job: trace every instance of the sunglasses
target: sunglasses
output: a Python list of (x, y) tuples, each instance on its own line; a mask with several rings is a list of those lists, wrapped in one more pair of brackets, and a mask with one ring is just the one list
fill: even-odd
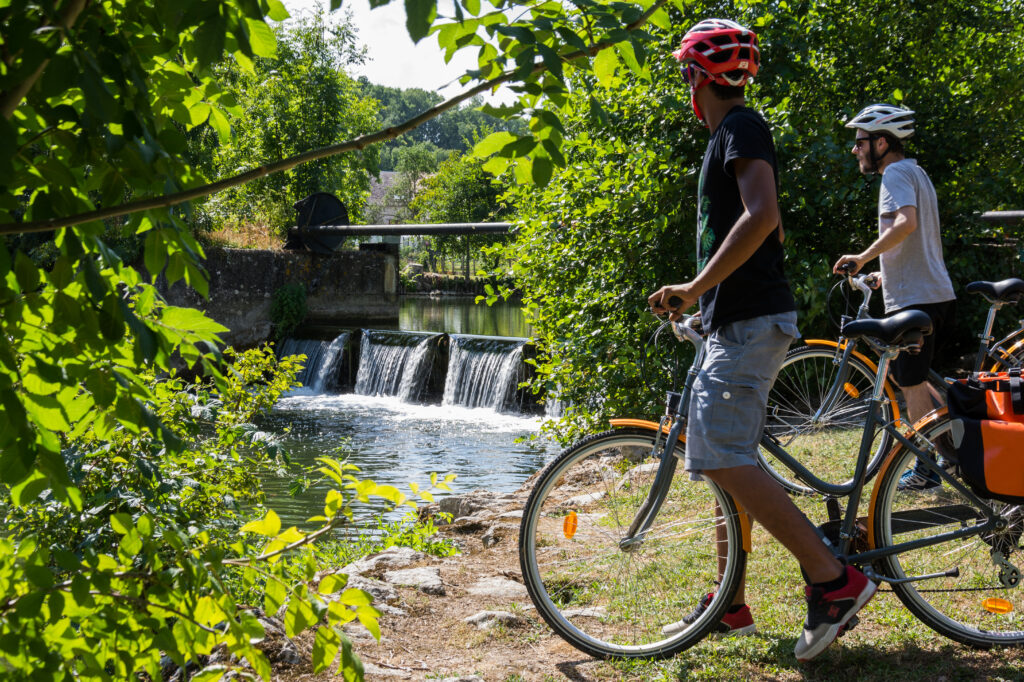
[(701, 68), (694, 62), (686, 62), (680, 64), (680, 71), (685, 79), (691, 86), (695, 83), (696, 77), (698, 73), (708, 76), (707, 72)]

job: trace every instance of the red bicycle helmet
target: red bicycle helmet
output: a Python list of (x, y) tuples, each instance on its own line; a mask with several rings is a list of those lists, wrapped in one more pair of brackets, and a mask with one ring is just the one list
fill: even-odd
[(744, 86), (758, 73), (760, 57), (757, 35), (752, 31), (730, 20), (718, 19), (706, 19), (691, 28), (682, 39), (680, 48), (672, 54), (679, 62), (693, 62), (716, 82), (724, 86)]

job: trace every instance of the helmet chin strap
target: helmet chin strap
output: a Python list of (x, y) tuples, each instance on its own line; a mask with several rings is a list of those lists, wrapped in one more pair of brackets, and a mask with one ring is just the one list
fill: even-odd
[(706, 127), (709, 127), (705, 118), (697, 103), (696, 96), (697, 91), (709, 84), (711, 81), (711, 77), (705, 77), (701, 83), (695, 86), (691, 85), (690, 89), (691, 93), (691, 104), (694, 112), (699, 121)]
[(891, 148), (887, 148), (886, 152), (879, 156), (876, 154), (873, 143), (875, 139), (879, 139), (883, 136), (875, 136), (869, 134), (869, 147), (871, 163), (871, 172), (875, 174), (880, 174), (879, 166), (879, 162), (892, 151)]

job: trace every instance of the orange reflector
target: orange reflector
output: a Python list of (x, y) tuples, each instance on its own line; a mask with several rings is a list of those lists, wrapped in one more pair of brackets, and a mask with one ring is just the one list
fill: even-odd
[(575, 535), (578, 524), (578, 518), (576, 512), (570, 511), (563, 521), (563, 533), (566, 538), (570, 539)]
[(1012, 603), (1003, 599), (994, 597), (985, 599), (982, 604), (983, 608), (987, 611), (996, 614), (1005, 614), (1010, 612), (1014, 609)]
[(847, 394), (854, 398), (859, 398), (860, 393), (858, 389), (849, 382), (845, 382), (843, 388)]

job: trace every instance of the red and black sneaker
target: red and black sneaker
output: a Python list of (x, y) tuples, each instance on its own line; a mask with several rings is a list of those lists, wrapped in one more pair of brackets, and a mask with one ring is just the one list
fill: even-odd
[[(738, 608), (733, 605), (711, 632), (726, 636), (746, 635), (756, 633), (756, 628), (749, 607), (745, 603)], [(662, 634), (667, 635), (675, 634), (684, 630), (695, 622), (704, 613), (714, 597), (714, 593), (708, 593), (701, 600), (692, 612), (679, 621), (662, 627)]]
[(796, 644), (794, 653), (797, 659), (802, 662), (810, 660), (819, 654), (826, 648), (848, 627), (855, 623), (854, 616), (871, 598), (877, 589), (877, 585), (869, 580), (862, 572), (851, 566), (846, 566), (847, 584), (843, 587), (826, 593), (822, 588), (810, 585), (805, 587), (805, 594), (808, 605), (808, 614), (801, 635)]

